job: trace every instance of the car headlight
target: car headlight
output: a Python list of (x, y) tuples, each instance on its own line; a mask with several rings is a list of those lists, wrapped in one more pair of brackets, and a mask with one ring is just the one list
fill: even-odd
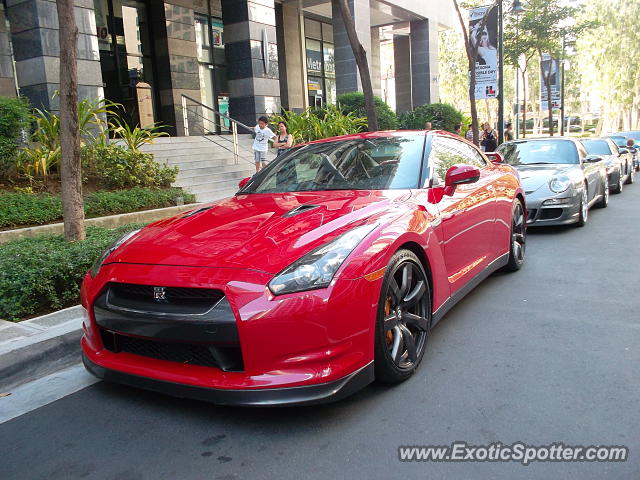
[(569, 177), (563, 175), (556, 177), (552, 178), (549, 183), (549, 187), (552, 191), (556, 193), (560, 193), (565, 191), (571, 186), (571, 181)]
[(280, 273), (269, 282), (269, 289), (275, 295), (279, 295), (327, 287), (331, 282), (336, 272), (352, 251), (376, 226), (376, 224), (359, 226), (349, 231), (330, 242), (310, 252), (292, 264)]
[(103, 252), (93, 265), (90, 270), (91, 275), (94, 279), (104, 262), (109, 256), (123, 244), (137, 234), (142, 229), (138, 229), (127, 233), (118, 239), (114, 242), (106, 249)]

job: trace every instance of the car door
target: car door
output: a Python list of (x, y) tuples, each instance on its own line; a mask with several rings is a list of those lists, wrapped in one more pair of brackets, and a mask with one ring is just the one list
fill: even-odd
[(434, 138), (429, 158), (429, 167), (432, 189), (443, 189), (447, 170), (455, 164), (463, 164), (475, 166), (480, 169), (480, 179), (474, 183), (458, 185), (451, 195), (443, 195), (437, 205), (441, 215), (444, 241), (443, 251), (450, 288), (452, 294), (459, 290), (471, 279), (485, 268), (493, 260), (494, 252), (493, 243), (496, 216), (495, 195), (493, 183), (496, 174), (490, 163), (474, 148), (461, 140), (439, 134)]
[(589, 203), (598, 195), (602, 192), (601, 178), (601, 173), (600, 173), (603, 162), (589, 162), (585, 160), (588, 154), (582, 143), (576, 142), (575, 143), (582, 167), (588, 186), (588, 201)]

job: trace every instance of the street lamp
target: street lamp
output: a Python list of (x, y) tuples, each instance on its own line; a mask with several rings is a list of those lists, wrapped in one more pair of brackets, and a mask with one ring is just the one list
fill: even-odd
[[(499, 134), (498, 143), (500, 144), (504, 142), (504, 70), (503, 66), (504, 62), (504, 30), (503, 7), (503, 0), (498, 0), (498, 17), (500, 34), (499, 35), (499, 46), (498, 50), (499, 62), (499, 92), (498, 121)], [(512, 5), (511, 12), (516, 13), (520, 13), (525, 10), (519, 0), (514, 0)]]

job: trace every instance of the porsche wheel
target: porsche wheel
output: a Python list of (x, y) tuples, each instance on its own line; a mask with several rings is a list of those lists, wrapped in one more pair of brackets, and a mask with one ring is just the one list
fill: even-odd
[(589, 209), (588, 202), (588, 194), (587, 185), (585, 184), (582, 191), (580, 204), (579, 215), (576, 225), (578, 227), (584, 227), (588, 220)]
[(508, 264), (503, 268), (507, 271), (516, 271), (520, 269), (524, 263), (526, 244), (526, 221), (523, 207), (521, 201), (516, 201), (513, 208), (510, 243), (510, 250)]
[(391, 259), (384, 276), (378, 308), (375, 344), (375, 374), (377, 380), (388, 383), (397, 383), (403, 381), (413, 374), (423, 357), (431, 325), (431, 306), (429, 281), (423, 266), (415, 254), (408, 250), (398, 250)]
[(634, 184), (635, 182), (635, 170), (634, 166), (631, 166), (629, 169), (629, 175), (626, 183), (629, 184)]

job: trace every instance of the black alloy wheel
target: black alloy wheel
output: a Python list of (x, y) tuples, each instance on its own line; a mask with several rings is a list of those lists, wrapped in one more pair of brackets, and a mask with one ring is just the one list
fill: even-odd
[(430, 285), (423, 265), (414, 253), (408, 250), (398, 250), (391, 259), (383, 280), (377, 316), (375, 352), (375, 372), (377, 380), (388, 383), (398, 383), (409, 377), (416, 369), (423, 357), (431, 325), (431, 310)]
[(516, 271), (520, 269), (524, 263), (526, 246), (526, 222), (524, 208), (522, 204), (519, 200), (516, 200), (513, 209), (511, 230), (510, 233), (510, 250), (508, 263), (505, 267), (505, 270), (510, 271)]

